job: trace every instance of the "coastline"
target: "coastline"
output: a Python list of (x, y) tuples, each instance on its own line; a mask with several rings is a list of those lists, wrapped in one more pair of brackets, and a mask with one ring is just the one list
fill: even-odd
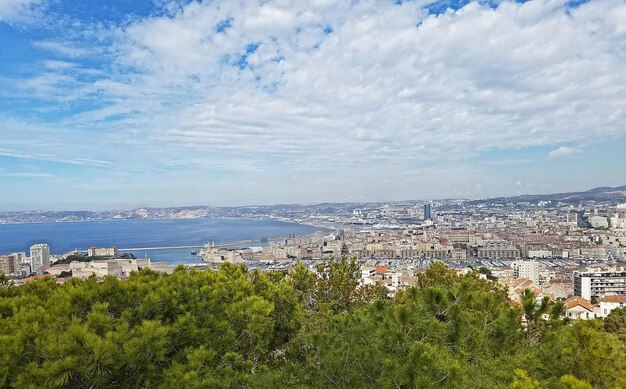
[[(276, 218), (223, 217), (219, 218), (200, 218), (100, 220), (86, 221), (0, 224), (0, 255), (15, 252), (26, 252), (32, 243), (47, 243), (54, 256), (76, 250), (84, 250), (90, 247), (162, 247), (196, 245), (203, 245), (211, 241), (215, 243), (293, 235), (302, 236), (319, 231), (330, 231), (325, 227)], [(157, 261), (165, 261), (170, 263), (197, 262), (187, 250), (146, 251), (130, 251), (139, 258), (146, 255)]]

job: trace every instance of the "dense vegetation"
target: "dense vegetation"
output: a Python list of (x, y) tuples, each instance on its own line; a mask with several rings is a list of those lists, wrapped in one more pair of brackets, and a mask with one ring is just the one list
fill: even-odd
[[(353, 262), (342, 258), (320, 266), (320, 278), (298, 265), (289, 274), (250, 272), (243, 266), (224, 264), (219, 271), (187, 271), (179, 267), (171, 276), (142, 270), (123, 282), (111, 277), (103, 281), (70, 279), (64, 286), (47, 279), (16, 287), (0, 282), (0, 386), (22, 388), (71, 387), (106, 388), (241, 388), (323, 387), (360, 388), (422, 388), (439, 387), (462, 388), (603, 388), (626, 387), (626, 311), (617, 309), (606, 322), (593, 321), (565, 322), (557, 316), (562, 307), (539, 303), (529, 293), (521, 307), (512, 307), (504, 290), (491, 281), (479, 279), (478, 272), (458, 277), (441, 265), (435, 265), (420, 277), (419, 286), (401, 292), (393, 299), (386, 299), (384, 291), (376, 287), (356, 288), (360, 268)], [(551, 319), (544, 320), (542, 314), (554, 311)], [(532, 325), (522, 325), (522, 317)]]
[(69, 264), (74, 261), (81, 262), (88, 262), (100, 260), (107, 260), (115, 258), (118, 259), (136, 259), (135, 255), (131, 253), (123, 253), (114, 257), (112, 256), (90, 256), (78, 254), (71, 254), (64, 258), (58, 260), (54, 264)]

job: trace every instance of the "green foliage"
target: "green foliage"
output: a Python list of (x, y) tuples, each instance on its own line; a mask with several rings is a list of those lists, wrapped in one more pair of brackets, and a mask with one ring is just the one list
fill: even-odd
[[(299, 263), (288, 274), (260, 272), (226, 263), (217, 271), (188, 271), (178, 267), (171, 276), (146, 270), (132, 274), (128, 280), (70, 279), (62, 286), (47, 278), (16, 287), (5, 284), (0, 294), (0, 387), (31, 388), (78, 387), (101, 388), (121, 387), (130, 388), (278, 388), (336, 388), (581, 388), (626, 387), (626, 345), (621, 337), (623, 313), (619, 309), (604, 325), (595, 321), (568, 323), (560, 319), (561, 305), (538, 302), (530, 291), (523, 296), (523, 311), (510, 305), (506, 291), (496, 283), (479, 278), (479, 271), (460, 276), (438, 263), (420, 275), (419, 287), (402, 290), (393, 300), (386, 297), (386, 288), (358, 286), (359, 268), (355, 261), (344, 257), (319, 265), (315, 274)], [(532, 343), (527, 341), (528, 332), (522, 325), (522, 314), (531, 324)], [(552, 315), (549, 320), (542, 319), (544, 313)]]
[(315, 286), (315, 298), (317, 305), (323, 309), (326, 308), (334, 312), (339, 312), (346, 311), (352, 307), (353, 303), (353, 293), (358, 284), (360, 273), (360, 267), (354, 258), (350, 259), (342, 255), (339, 259), (332, 259), (329, 261), (318, 264), (316, 269), (318, 274)]
[(478, 270), (480, 274), (484, 274), (487, 278), (489, 280), (493, 281), (497, 281), (497, 277), (493, 276), (493, 275), (490, 269), (486, 268), (488, 267), (481, 266)]
[(604, 319), (603, 324), (603, 328), (608, 332), (609, 332), (626, 336), (626, 307), (624, 307), (615, 309)]
[(529, 377), (527, 372), (521, 369), (515, 369), (514, 374), (514, 380), (511, 386), (511, 389), (541, 389), (538, 381), (533, 379)]
[(565, 375), (559, 380), (561, 389), (592, 389), (592, 385), (587, 382), (579, 379), (572, 375)]

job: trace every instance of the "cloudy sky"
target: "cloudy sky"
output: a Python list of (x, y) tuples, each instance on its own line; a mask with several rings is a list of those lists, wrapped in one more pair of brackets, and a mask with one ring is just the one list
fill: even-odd
[(526, 2), (496, 1), (273, 1), (61, 0), (0, 0), (0, 209), (92, 209), (203, 204), (218, 205), (420, 199), (542, 193), (626, 184), (626, 1), (535, 0)]

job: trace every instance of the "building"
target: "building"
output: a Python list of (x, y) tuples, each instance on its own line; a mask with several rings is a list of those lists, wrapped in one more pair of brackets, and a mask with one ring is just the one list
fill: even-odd
[(48, 245), (43, 243), (39, 244), (35, 244), (30, 247), (31, 268), (33, 272), (38, 270), (42, 266), (50, 266), (50, 254)]
[(101, 260), (86, 262), (71, 261), (68, 270), (72, 272), (72, 277), (81, 278), (87, 278), (93, 275), (97, 277), (115, 276), (116, 277), (125, 277), (129, 276), (131, 272), (138, 271), (138, 260), (130, 259), (122, 259), (118, 260), (113, 259), (109, 260)]
[(595, 299), (599, 299), (606, 296), (626, 296), (626, 272), (574, 272), (574, 295), (588, 300)]
[(521, 278), (531, 280), (535, 283), (539, 283), (539, 267), (538, 262), (534, 261), (516, 261), (512, 263), (513, 272), (513, 276), (516, 280)]
[(609, 222), (607, 218), (606, 217), (594, 215), (589, 218), (589, 222), (592, 228), (608, 228), (609, 226)]
[(430, 220), (432, 219), (431, 210), (431, 205), (429, 204), (425, 204), (424, 207), (424, 220)]
[(581, 319), (586, 320), (595, 318), (594, 309), (592, 305), (588, 300), (581, 298), (573, 298), (566, 301), (566, 317), (573, 319)]
[(492, 240), (488, 241), (484, 241), (482, 246), (478, 248), (477, 252), (478, 258), (499, 259), (503, 259), (508, 258), (515, 259), (520, 258), (520, 250), (506, 241), (500, 240)]
[(601, 260), (607, 259), (606, 250), (606, 249), (602, 247), (584, 247), (580, 249), (580, 254), (583, 258), (596, 259), (603, 259)]
[(608, 316), (613, 310), (618, 308), (622, 308), (626, 306), (626, 296), (606, 296), (600, 300), (600, 309), (599, 316), (604, 318)]
[(18, 264), (16, 255), (7, 255), (5, 256), (0, 256), (0, 274), (11, 275), (17, 273)]
[(88, 256), (92, 257), (95, 256), (110, 257), (114, 257), (118, 255), (118, 250), (117, 246), (114, 246), (110, 248), (102, 248), (90, 247), (88, 250)]

